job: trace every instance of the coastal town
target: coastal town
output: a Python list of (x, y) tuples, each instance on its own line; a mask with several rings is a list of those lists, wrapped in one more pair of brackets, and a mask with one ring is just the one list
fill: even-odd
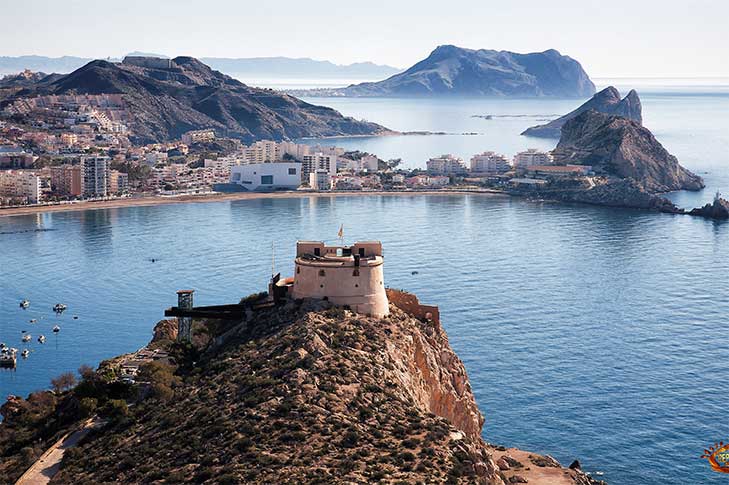
[(473, 155), (469, 163), (451, 154), (436, 156), (424, 162), (425, 168), (403, 169), (400, 159), (382, 160), (377, 155), (329, 145), (263, 140), (246, 145), (237, 139), (221, 137), (212, 128), (185, 132), (179, 140), (136, 146), (130, 140), (122, 103), (111, 95), (93, 96), (69, 96), (38, 97), (6, 106), (0, 117), (0, 207), (14, 207), (74, 204), (83, 201), (103, 201), (127, 198), (197, 196), (218, 193), (291, 191), (304, 192), (353, 191), (415, 191), (420, 190), (538, 188), (555, 179), (584, 177), (591, 174), (591, 166), (557, 164), (549, 152), (530, 148), (511, 157), (490, 151)]

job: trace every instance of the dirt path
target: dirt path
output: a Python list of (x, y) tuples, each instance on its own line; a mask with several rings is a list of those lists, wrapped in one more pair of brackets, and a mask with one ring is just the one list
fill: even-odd
[(84, 422), (77, 430), (68, 433), (62, 437), (41, 456), (17, 481), (15, 485), (47, 485), (59, 470), (61, 461), (66, 450), (74, 446), (93, 429), (100, 427), (105, 423), (99, 417), (93, 417)]

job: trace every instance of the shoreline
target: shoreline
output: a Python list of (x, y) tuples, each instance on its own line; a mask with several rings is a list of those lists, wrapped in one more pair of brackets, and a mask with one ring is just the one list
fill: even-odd
[(374, 196), (406, 196), (429, 195), (499, 195), (509, 197), (508, 193), (501, 191), (484, 189), (486, 190), (448, 190), (396, 191), (353, 191), (331, 192), (296, 192), (292, 191), (278, 192), (253, 192), (219, 193), (208, 195), (187, 195), (172, 197), (153, 196), (136, 198), (129, 198), (101, 201), (83, 201), (71, 204), (19, 207), (0, 209), (0, 218), (53, 212), (65, 212), (136, 207), (141, 207), (174, 204), (219, 202), (242, 200), (285, 198)]

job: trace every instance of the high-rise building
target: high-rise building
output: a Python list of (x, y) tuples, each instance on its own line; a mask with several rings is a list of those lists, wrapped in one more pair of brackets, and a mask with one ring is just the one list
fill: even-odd
[(67, 164), (63, 165), (50, 167), (51, 189), (56, 195), (77, 197), (83, 195), (83, 171), (81, 165), (71, 165)]
[(303, 156), (302, 159), (302, 181), (308, 182), (310, 174), (311, 174), (318, 170), (323, 170), (327, 172), (332, 176), (336, 175), (337, 171), (337, 155), (318, 152)]
[(480, 173), (488, 173), (492, 174), (497, 173), (503, 173), (508, 171), (512, 168), (506, 157), (503, 155), (488, 151), (473, 156), (470, 161), (470, 166), (471, 172)]
[(122, 194), (128, 190), (129, 183), (128, 174), (114, 170), (109, 170), (109, 179), (108, 194)]
[(551, 153), (538, 150), (538, 149), (531, 148), (526, 151), (519, 152), (514, 157), (514, 167), (520, 169), (525, 169), (528, 167), (537, 165), (539, 166), (550, 165), (554, 162)]
[(331, 177), (330, 173), (326, 170), (318, 169), (311, 173), (310, 172), (309, 181), (309, 186), (313, 189), (323, 191), (330, 190), (331, 186)]
[(95, 157), (82, 157), (81, 164), (83, 168), (83, 177), (84, 181), (83, 188), (83, 197), (106, 197), (109, 192), (109, 181), (110, 161), (109, 157), (103, 156)]
[(32, 204), (39, 203), (42, 199), (41, 177), (36, 173), (28, 171), (10, 170), (0, 171), (0, 198), (17, 199), (22, 199), (27, 203)]
[(435, 174), (459, 174), (464, 173), (467, 171), (462, 159), (449, 154), (429, 159), (426, 164), (428, 172)]

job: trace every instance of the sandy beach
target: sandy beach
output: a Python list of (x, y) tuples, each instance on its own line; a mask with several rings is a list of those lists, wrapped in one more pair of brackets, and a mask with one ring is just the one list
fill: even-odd
[(25, 215), (38, 213), (78, 211), (173, 204), (215, 202), (256, 199), (289, 198), (324, 197), (382, 196), (409, 196), (432, 195), (465, 195), (469, 194), (482, 195), (507, 195), (497, 190), (482, 189), (477, 191), (473, 190), (438, 190), (416, 191), (354, 191), (332, 192), (255, 192), (221, 193), (201, 195), (188, 195), (173, 197), (156, 196), (133, 198), (126, 198), (102, 201), (81, 201), (71, 204), (19, 207), (0, 209), (0, 217)]

